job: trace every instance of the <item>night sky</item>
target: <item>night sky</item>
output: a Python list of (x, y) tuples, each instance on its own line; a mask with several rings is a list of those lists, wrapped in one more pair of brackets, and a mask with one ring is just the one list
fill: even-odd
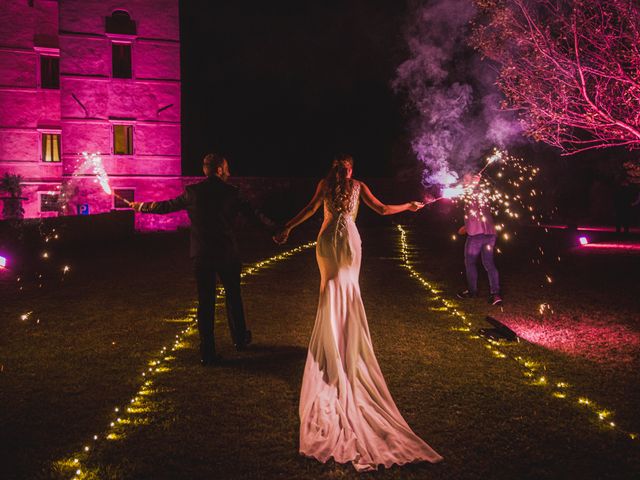
[(316, 177), (324, 174), (333, 155), (342, 151), (352, 153), (356, 160), (357, 175), (363, 177), (393, 177), (398, 164), (407, 161), (407, 114), (401, 97), (392, 92), (390, 85), (396, 68), (407, 56), (402, 32), (407, 9), (406, 1), (361, 0), (285, 1), (248, 3), (228, 0), (181, 0), (183, 155), (183, 174), (200, 174), (200, 160), (207, 151), (221, 151), (230, 158), (232, 174), (246, 176), (285, 176)]

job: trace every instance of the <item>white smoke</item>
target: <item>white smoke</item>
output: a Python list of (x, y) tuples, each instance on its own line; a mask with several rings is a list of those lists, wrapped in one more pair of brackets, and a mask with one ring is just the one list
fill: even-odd
[(428, 0), (414, 4), (411, 20), (407, 28), (406, 36), (410, 57), (398, 67), (393, 86), (396, 91), (405, 91), (416, 115), (412, 125), (412, 149), (424, 166), (423, 185), (450, 185), (463, 173), (475, 169), (482, 154), (496, 146), (502, 149), (520, 138), (521, 127), (514, 114), (499, 109), (501, 96), (495, 85), (495, 71), (468, 46), (468, 38), (471, 20), (476, 13), (472, 0)]

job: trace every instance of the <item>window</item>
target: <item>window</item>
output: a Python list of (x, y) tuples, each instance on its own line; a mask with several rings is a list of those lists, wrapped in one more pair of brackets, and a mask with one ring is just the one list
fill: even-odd
[(40, 87), (46, 89), (60, 89), (59, 72), (59, 56), (39, 55), (40, 63)]
[(113, 126), (113, 153), (120, 155), (133, 155), (133, 125), (126, 125), (118, 124)]
[(60, 139), (61, 135), (58, 133), (42, 133), (42, 161), (45, 162), (57, 163), (61, 161), (61, 154)]
[(130, 208), (126, 201), (133, 202), (135, 197), (134, 192), (136, 191), (133, 189), (114, 189), (114, 209), (123, 209)]
[(59, 198), (58, 194), (46, 193), (40, 194), (40, 212), (59, 212)]
[(132, 78), (131, 51), (131, 43), (118, 43), (112, 42), (112, 76), (115, 78)]
[(115, 10), (111, 16), (105, 18), (105, 31), (108, 33), (126, 35), (136, 35), (136, 23), (130, 17), (129, 13), (123, 10)]

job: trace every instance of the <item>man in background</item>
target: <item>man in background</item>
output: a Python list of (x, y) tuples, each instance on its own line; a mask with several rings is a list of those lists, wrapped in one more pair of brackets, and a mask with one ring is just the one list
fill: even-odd
[[(470, 200), (465, 203), (465, 216), (464, 225), (457, 231), (461, 235), (467, 235), (464, 252), (467, 288), (456, 295), (463, 299), (477, 297), (478, 293), (478, 259), (481, 259), (483, 266), (487, 273), (490, 289), (489, 303), (494, 306), (502, 305), (503, 301), (500, 293), (499, 274), (494, 262), (494, 251), (496, 240), (496, 231), (493, 219), (487, 205), (477, 199), (474, 195), (469, 195)], [(473, 190), (477, 189), (480, 181), (480, 175), (465, 174), (462, 179), (465, 189)]]

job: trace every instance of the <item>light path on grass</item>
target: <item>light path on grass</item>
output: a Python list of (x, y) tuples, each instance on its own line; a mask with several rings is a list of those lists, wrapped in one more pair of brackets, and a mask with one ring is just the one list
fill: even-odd
[(562, 399), (590, 410), (598, 419), (605, 426), (627, 436), (631, 441), (638, 441), (640, 437), (637, 433), (626, 430), (615, 423), (613, 419), (614, 415), (612, 411), (603, 407), (587, 397), (576, 392), (570, 383), (562, 379), (554, 378), (546, 365), (538, 361), (518, 355), (511, 355), (504, 353), (504, 349), (518, 349), (518, 344), (492, 340), (472, 333), (473, 322), (469, 319), (467, 314), (459, 309), (455, 301), (445, 297), (441, 291), (414, 268), (410, 250), (414, 249), (410, 247), (407, 238), (407, 228), (401, 225), (396, 226), (398, 232), (402, 267), (408, 271), (410, 276), (420, 283), (429, 293), (432, 301), (439, 303), (442, 306), (432, 309), (449, 315), (463, 324), (451, 327), (451, 330), (461, 334), (470, 341), (483, 341), (487, 350), (498, 360), (509, 358), (517, 362), (523, 369), (523, 375), (529, 379), (529, 385), (538, 388), (542, 388), (555, 398)]
[[(111, 441), (123, 438), (126, 434), (127, 430), (146, 423), (145, 419), (140, 419), (140, 414), (151, 412), (153, 401), (149, 398), (155, 391), (155, 376), (171, 371), (173, 362), (177, 359), (173, 353), (186, 347), (186, 338), (197, 330), (195, 319), (195, 308), (191, 308), (189, 316), (183, 320), (188, 325), (177, 334), (171, 346), (163, 346), (157, 355), (151, 358), (147, 363), (147, 367), (140, 374), (142, 383), (136, 394), (132, 397), (128, 403), (113, 407), (113, 417), (103, 433), (93, 435), (81, 450), (53, 463), (54, 470), (66, 477), (76, 480), (80, 480), (95, 473), (90, 470), (88, 466), (97, 443), (103, 440)], [(274, 264), (288, 259), (297, 254), (315, 246), (317, 242), (308, 242), (266, 259), (259, 261), (244, 268), (241, 274), (241, 279), (258, 273), (262, 270)], [(222, 288), (218, 292), (225, 292)]]
[[(191, 324), (178, 335), (171, 349), (163, 348), (158, 357), (150, 360), (147, 370), (142, 374), (143, 382), (137, 394), (131, 399), (131, 403), (114, 410), (114, 419), (106, 429), (105, 433), (91, 442), (87, 443), (88, 451), (81, 451), (58, 463), (58, 471), (66, 472), (65, 478), (100, 478), (101, 471), (92, 469), (91, 461), (96, 462), (95, 456), (92, 460), (90, 456), (96, 445), (95, 440), (114, 440), (123, 438), (139, 426), (152, 422), (149, 414), (157, 410), (157, 394), (160, 390), (158, 374), (174, 370), (176, 359), (174, 352), (187, 348), (187, 336), (196, 335), (192, 314), (185, 321)], [(407, 239), (407, 231), (400, 226), (396, 228), (399, 235), (401, 258), (400, 265), (409, 272), (410, 276), (416, 280), (431, 293), (431, 300), (439, 301), (437, 310), (452, 316), (454, 320), (463, 322), (450, 329), (470, 339), (468, 343), (482, 341), (480, 337), (471, 333), (472, 323), (464, 312), (458, 310), (455, 302), (446, 298), (414, 268)], [(487, 353), (499, 360), (511, 358), (521, 365), (526, 376), (531, 379), (531, 385), (542, 389), (553, 395), (557, 393), (574, 405), (573, 399), (580, 399), (569, 385), (558, 380), (552, 382), (547, 371), (545, 377), (540, 377), (540, 371), (544, 369), (544, 365), (525, 358), (509, 355), (503, 352), (509, 345), (486, 341)], [(316, 243), (308, 243), (284, 253), (249, 266), (243, 271), (242, 278), (258, 273), (264, 268), (270, 266), (280, 260), (285, 260), (297, 253), (312, 248)], [(581, 405), (595, 412), (605, 425), (612, 420), (610, 414), (590, 401)], [(632, 434), (616, 427), (616, 431)]]

